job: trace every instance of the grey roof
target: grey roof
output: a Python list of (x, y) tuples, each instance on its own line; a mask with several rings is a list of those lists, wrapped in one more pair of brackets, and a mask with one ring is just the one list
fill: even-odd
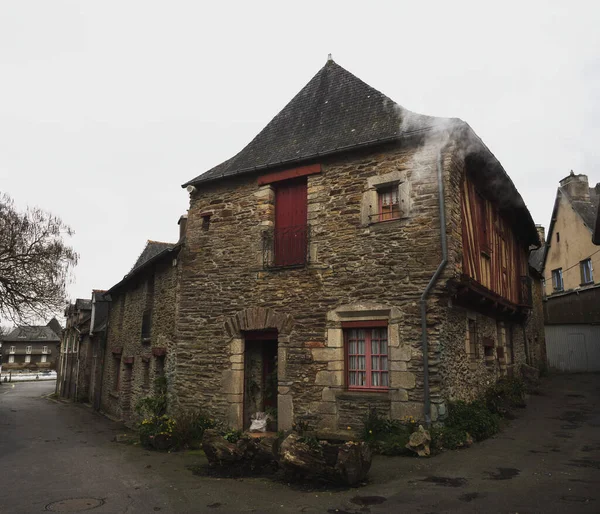
[(569, 199), (573, 208), (581, 217), (588, 228), (593, 231), (596, 223), (596, 216), (598, 211), (599, 199), (599, 195), (595, 188), (589, 188), (590, 201), (586, 201)]
[(330, 60), (309, 82), (268, 124), (250, 143), (235, 156), (184, 184), (184, 186), (231, 176), (259, 169), (264, 169), (287, 163), (308, 160), (315, 157), (342, 151), (361, 146), (395, 140), (405, 134), (429, 130), (446, 119), (417, 114), (405, 109), (334, 62)]
[(165, 250), (172, 249), (175, 245), (170, 243), (148, 240), (146, 246), (136, 261), (131, 271), (135, 270)]
[(5, 341), (37, 341), (41, 342), (46, 341), (60, 341), (59, 336), (48, 326), (22, 326), (14, 329), (2, 338)]
[(92, 306), (91, 299), (83, 299), (80, 298), (76, 299), (75, 304), (76, 309), (81, 310), (91, 310)]
[(531, 251), (529, 259), (529, 265), (533, 268), (539, 273), (542, 274), (544, 265), (546, 250), (548, 249), (544, 241), (538, 249)]

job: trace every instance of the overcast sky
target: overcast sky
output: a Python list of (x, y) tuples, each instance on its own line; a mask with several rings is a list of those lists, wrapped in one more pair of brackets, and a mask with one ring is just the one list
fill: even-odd
[(361, 1), (276, 2), (118, 1), (2, 0), (0, 10), (0, 190), (9, 193), (20, 207), (37, 205), (59, 216), (77, 232), (70, 242), (81, 256), (70, 296), (89, 298), (93, 288), (110, 288), (128, 272), (148, 239), (176, 242), (178, 235), (177, 219), (188, 209), (188, 195), (179, 185), (235, 154), (314, 76), (332, 52), (335, 61), (406, 108), (429, 115), (459, 117), (470, 124), (505, 167), (526, 202), (536, 223), (548, 225), (558, 181), (571, 171), (588, 174), (591, 185), (600, 180), (600, 3), (568, 1), (470, 2)]

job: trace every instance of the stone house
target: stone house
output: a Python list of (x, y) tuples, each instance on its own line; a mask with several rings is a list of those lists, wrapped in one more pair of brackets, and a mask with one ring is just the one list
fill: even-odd
[[(74, 303), (68, 305), (64, 312), (66, 324), (62, 334), (60, 349), (60, 361), (57, 373), (56, 394), (64, 398), (75, 400), (83, 400), (85, 396), (84, 390), (86, 389), (85, 374), (79, 372), (80, 357), (79, 353), (82, 346), (82, 334), (89, 333), (92, 307), (91, 300), (78, 298)], [(83, 346), (84, 361), (88, 353), (87, 346)]]
[(184, 184), (190, 193), (187, 227), (180, 252), (176, 328), (176, 367), (172, 387), (180, 408), (202, 408), (236, 428), (246, 429), (254, 412), (269, 411), (278, 429), (288, 429), (300, 418), (321, 429), (357, 428), (370, 407), (396, 420), (411, 416), (428, 421), (444, 417), (448, 400), (472, 400), (495, 380), (527, 363), (526, 328), (534, 315), (528, 252), (539, 244), (536, 228), (523, 200), (498, 160), (464, 121), (419, 115), (408, 111), (330, 60), (270, 123), (239, 154)]
[(2, 365), (4, 373), (13, 370), (20, 370), (55, 369), (59, 347), (60, 339), (59, 335), (55, 332), (58, 322), (54, 319), (45, 326), (21, 326), (14, 329), (2, 337), (2, 344), (0, 348), (2, 352)]
[[(149, 241), (131, 270), (120, 282), (109, 289), (105, 295), (111, 300), (106, 331), (106, 342), (103, 358), (101, 391), (99, 405), (101, 412), (130, 424), (136, 421), (135, 406), (138, 400), (153, 393), (154, 378), (170, 372), (174, 365), (177, 260), (180, 247), (176, 244)], [(180, 226), (185, 227), (185, 218), (181, 217)]]
[(542, 258), (542, 270), (545, 281), (545, 294), (544, 307), (549, 366), (565, 371), (600, 371), (600, 285), (600, 250), (592, 243), (600, 197), (600, 184), (590, 188), (587, 175), (571, 173), (561, 180), (556, 196)]

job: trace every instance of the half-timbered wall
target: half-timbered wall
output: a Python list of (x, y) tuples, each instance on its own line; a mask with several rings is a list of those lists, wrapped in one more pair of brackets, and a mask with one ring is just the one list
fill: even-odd
[(527, 275), (527, 265), (526, 250), (519, 242), (508, 224), (499, 214), (497, 207), (479, 193), (471, 181), (466, 176), (463, 182), (461, 203), (462, 209), (463, 235), (463, 273), (473, 279), (486, 288), (515, 304), (520, 305), (521, 277)]

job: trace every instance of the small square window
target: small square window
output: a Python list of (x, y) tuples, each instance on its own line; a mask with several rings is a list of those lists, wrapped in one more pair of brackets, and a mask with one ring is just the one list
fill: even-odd
[(379, 205), (378, 216), (379, 221), (386, 221), (400, 218), (400, 207), (398, 186), (378, 190), (378, 201)]
[(25, 363), (30, 363), (31, 361), (31, 355), (26, 355), (25, 358)]
[(553, 286), (554, 291), (563, 291), (564, 289), (563, 279), (562, 268), (557, 268), (559, 269), (552, 270), (552, 274)]
[(582, 285), (593, 283), (593, 276), (592, 263), (590, 258), (580, 261), (581, 284)]
[(14, 363), (14, 358), (16, 357), (12, 354), (10, 355), (9, 356), (8, 363)]

